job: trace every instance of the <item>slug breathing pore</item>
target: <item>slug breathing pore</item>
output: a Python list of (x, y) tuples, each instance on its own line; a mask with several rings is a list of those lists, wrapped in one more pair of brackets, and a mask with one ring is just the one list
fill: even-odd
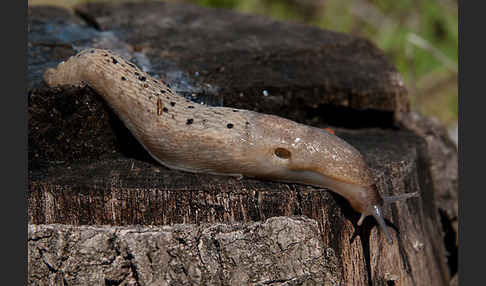
[(48, 86), (76, 85), (88, 85), (102, 96), (134, 136), (155, 160), (166, 167), (183, 171), (256, 178), (284, 182), (305, 184), (328, 189), (346, 198), (354, 209), (362, 214), (358, 222), (360, 226), (365, 217), (371, 215), (376, 219), (386, 237), (388, 242), (392, 244), (392, 238), (386, 226), (382, 211), (384, 205), (418, 195), (416, 192), (389, 197), (381, 197), (374, 182), (371, 171), (359, 151), (340, 138), (321, 129), (297, 123), (280, 117), (234, 108), (205, 106), (188, 100), (172, 91), (167, 83), (153, 78), (128, 61), (108, 50), (87, 49), (61, 63), (54, 69), (47, 69), (44, 75), (44, 80)]

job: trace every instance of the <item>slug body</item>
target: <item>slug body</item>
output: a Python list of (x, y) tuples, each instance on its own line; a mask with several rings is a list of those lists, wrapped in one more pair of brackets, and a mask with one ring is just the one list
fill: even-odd
[(222, 107), (208, 107), (190, 101), (172, 91), (168, 85), (159, 80), (154, 79), (131, 63), (109, 51), (94, 49), (87, 49), (59, 64), (56, 69), (48, 69), (44, 75), (45, 82), (50, 86), (75, 85), (87, 84), (101, 95), (142, 145), (156, 160), (166, 167), (191, 172), (200, 172), (213, 174), (250, 177), (285, 182), (306, 184), (329, 189), (346, 198), (355, 210), (362, 214), (358, 226), (368, 214), (374, 216), (391, 244), (391, 237), (386, 227), (381, 210), (383, 204), (408, 198), (417, 194), (407, 194), (399, 196), (382, 198), (378, 192), (371, 173), (362, 156), (356, 149), (341, 139), (321, 129), (300, 124), (277, 116), (262, 114), (246, 110)]

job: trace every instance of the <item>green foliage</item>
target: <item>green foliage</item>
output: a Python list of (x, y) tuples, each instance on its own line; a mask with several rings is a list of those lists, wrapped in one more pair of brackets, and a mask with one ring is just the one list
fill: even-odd
[(230, 9), (234, 9), (238, 7), (241, 1), (239, 0), (201, 0), (197, 1), (192, 1), (197, 3), (203, 6), (214, 7), (225, 8)]

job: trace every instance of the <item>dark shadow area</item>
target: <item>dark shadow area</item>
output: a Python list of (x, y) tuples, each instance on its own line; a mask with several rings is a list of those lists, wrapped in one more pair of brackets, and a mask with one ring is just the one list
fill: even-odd
[(161, 165), (155, 160), (151, 156), (138, 141), (114, 112), (110, 108), (109, 115), (109, 123), (113, 131), (115, 138), (115, 146), (125, 157), (159, 165)]
[(320, 105), (315, 109), (307, 109), (307, 118), (319, 118), (320, 121), (332, 126), (352, 129), (371, 128), (397, 129), (394, 122), (394, 112), (371, 110), (358, 110), (340, 106), (328, 105)]
[(450, 220), (444, 210), (439, 209), (440, 218), (442, 227), (444, 234), (444, 244), (446, 248), (447, 254), (447, 263), (449, 267), (450, 275), (452, 278), (458, 271), (458, 248), (456, 244), (456, 233), (453, 228)]
[(75, 7), (74, 11), (75, 15), (76, 15), (82, 19), (87, 25), (99, 31), (102, 31), (102, 29), (98, 22), (97, 23), (96, 18), (87, 13), (80, 9), (76, 9)]

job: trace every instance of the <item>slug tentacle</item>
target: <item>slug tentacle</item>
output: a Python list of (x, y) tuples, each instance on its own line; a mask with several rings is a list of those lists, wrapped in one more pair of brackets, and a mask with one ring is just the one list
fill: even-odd
[(340, 138), (325, 130), (305, 125), (273, 115), (268, 115), (234, 108), (205, 106), (188, 100), (174, 92), (167, 83), (153, 78), (128, 61), (110, 51), (97, 49), (87, 49), (59, 64), (57, 68), (45, 70), (44, 80), (48, 86), (75, 85), (86, 84), (99, 93), (140, 143), (156, 161), (169, 168), (191, 172), (199, 172), (240, 177), (244, 176), (284, 182), (299, 183), (329, 189), (346, 198), (354, 209), (363, 214), (358, 224), (360, 224), (365, 216), (373, 214), (390, 242), (391, 238), (386, 229), (381, 209), (382, 205), (414, 196), (410, 194), (381, 198), (374, 183), (372, 173), (358, 150)]
[(371, 213), (380, 226), (381, 229), (384, 233), (388, 243), (391, 244), (393, 243), (392, 237), (391, 236), (386, 225), (384, 218), (382, 214), (382, 210), (380, 206), (376, 205), (372, 205), (374, 206), (371, 206), (372, 211)]
[[(392, 239), (385, 222), (382, 212), (382, 207), (379, 205), (372, 205), (368, 213), (373, 216), (378, 223), (386, 238), (388, 243), (392, 244)], [(393, 203), (397, 201), (406, 200), (412, 197), (418, 197), (419, 193), (414, 191), (413, 193), (409, 193), (392, 196), (384, 196), (382, 205), (385, 206)], [(360, 218), (357, 223), (359, 227), (367, 216), (367, 213), (362, 213)]]
[(390, 196), (383, 196), (383, 201), (385, 205), (390, 204), (397, 201), (406, 200), (413, 197), (417, 197), (419, 196), (418, 192), (415, 192), (411, 193), (407, 193), (398, 195)]

